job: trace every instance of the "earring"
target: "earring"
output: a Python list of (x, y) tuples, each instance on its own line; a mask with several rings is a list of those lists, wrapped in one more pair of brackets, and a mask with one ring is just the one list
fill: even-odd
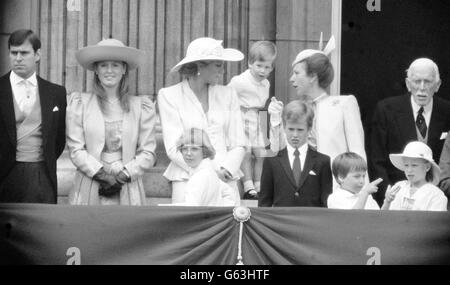
[(200, 76), (202, 74), (199, 72), (197, 72), (197, 76)]

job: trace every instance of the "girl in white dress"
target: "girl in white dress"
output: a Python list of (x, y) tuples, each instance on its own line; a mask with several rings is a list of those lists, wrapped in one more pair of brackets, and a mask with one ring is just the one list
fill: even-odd
[(233, 189), (226, 183), (219, 179), (213, 165), (212, 161), (215, 155), (215, 151), (211, 144), (206, 132), (200, 129), (192, 128), (184, 133), (177, 143), (177, 149), (182, 155), (184, 160), (189, 168), (189, 179), (185, 186), (185, 201), (181, 203), (175, 203), (170, 205), (175, 206), (203, 206), (207, 207), (218, 206), (234, 206), (234, 202)]
[(396, 183), (391, 189), (390, 185), (387, 190), (384, 204), (382, 209), (387, 210), (398, 210), (429, 211), (446, 211), (448, 201), (442, 190), (436, 186), (439, 182), (440, 167), (433, 160), (432, 150), (426, 144), (417, 141), (409, 143), (401, 154), (390, 154), (390, 159), (393, 165), (404, 172), (407, 180)]

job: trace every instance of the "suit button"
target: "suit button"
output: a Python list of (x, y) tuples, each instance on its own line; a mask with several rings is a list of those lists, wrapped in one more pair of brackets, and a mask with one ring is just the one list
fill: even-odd
[(297, 191), (295, 194), (296, 197), (299, 197), (299, 193)]

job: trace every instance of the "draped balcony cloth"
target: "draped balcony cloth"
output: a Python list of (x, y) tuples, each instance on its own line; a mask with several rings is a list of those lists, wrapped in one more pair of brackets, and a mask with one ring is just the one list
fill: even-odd
[[(0, 264), (67, 264), (75, 247), (79, 252), (80, 264), (126, 264), (233, 265), (237, 263), (240, 223), (233, 219), (233, 208), (177, 207), (75, 206), (20, 204), (0, 204)], [(369, 264), (375, 260), (382, 264), (450, 264), (450, 213), (422, 212), (337, 210), (310, 208), (251, 208), (251, 218), (243, 224), (242, 243), (242, 256), (244, 265), (329, 264)]]

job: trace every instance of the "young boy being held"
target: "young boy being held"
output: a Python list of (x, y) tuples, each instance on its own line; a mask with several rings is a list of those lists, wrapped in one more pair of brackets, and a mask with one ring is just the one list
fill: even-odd
[(328, 208), (341, 209), (355, 209), (380, 210), (379, 206), (373, 198), (371, 194), (377, 193), (377, 185), (383, 180), (380, 178), (364, 186), (366, 181), (365, 178), (367, 170), (367, 164), (363, 157), (353, 152), (348, 152), (339, 155), (335, 158), (332, 164), (332, 172), (339, 185), (328, 198)]
[[(262, 166), (265, 149), (265, 140), (266, 134), (265, 130), (261, 128), (261, 123), (264, 123), (265, 116), (261, 116), (259, 111), (263, 109), (269, 97), (270, 83), (267, 79), (272, 71), (277, 52), (276, 46), (272, 42), (266, 41), (258, 41), (251, 46), (249, 53), (249, 57), (248, 70), (239, 75), (232, 78), (229, 85), (235, 89), (239, 98), (247, 143), (247, 152), (242, 163), (241, 168), (244, 174), (242, 180), (245, 193), (243, 199), (257, 199), (257, 194), (260, 189), (260, 183)], [(252, 154), (255, 158), (254, 166), (252, 168)]]
[(297, 100), (295, 100), (286, 105), (283, 111), (282, 118), (287, 141), (287, 146), (274, 157), (269, 157), (265, 158), (263, 165), (261, 185), (261, 190), (258, 203), (258, 207), (326, 207), (327, 199), (332, 190), (332, 177), (329, 157), (316, 151), (307, 145), (307, 141), (308, 135), (311, 130), (314, 116), (312, 107), (307, 103)]

